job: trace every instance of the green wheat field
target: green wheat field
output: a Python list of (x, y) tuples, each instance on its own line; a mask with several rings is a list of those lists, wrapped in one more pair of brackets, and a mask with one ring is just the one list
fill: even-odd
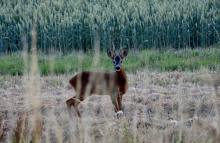
[[(220, 143), (220, 103), (219, 99), (220, 93), (219, 85), (220, 81), (220, 45), (219, 41), (220, 25), (220, 2), (215, 0), (126, 0), (16, 0), (0, 0), (0, 142), (7, 143), (24, 143), (29, 142), (33, 143), (46, 142), (57, 143), (148, 143)], [(127, 75), (129, 87), (122, 101), (123, 115), (120, 119), (115, 116), (114, 107), (109, 96), (92, 95), (78, 105), (82, 118), (79, 118), (72, 108), (73, 120), (70, 120), (67, 110), (66, 100), (72, 97), (76, 94), (74, 90), (69, 84), (69, 80), (79, 72), (84, 71), (115, 72), (111, 59), (107, 55), (106, 50), (114, 45), (116, 49), (128, 48), (128, 55), (122, 63)]]

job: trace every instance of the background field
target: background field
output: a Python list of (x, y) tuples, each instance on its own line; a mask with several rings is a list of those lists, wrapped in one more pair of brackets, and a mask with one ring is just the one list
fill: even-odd
[[(156, 142), (163, 143), (170, 142), (181, 143), (186, 142), (203, 143), (220, 143), (220, 116), (219, 88), (220, 78), (219, 74), (220, 58), (219, 40), (220, 24), (220, 0), (121, 0), (4, 0), (0, 0), (0, 142), (34, 142), (64, 142), (95, 143), (99, 142), (108, 143), (118, 142), (127, 143), (149, 143)], [(123, 97), (123, 115), (121, 119), (115, 117), (114, 108), (108, 95), (103, 96), (93, 95), (80, 104), (79, 108), (83, 118), (78, 119), (74, 110), (74, 121), (69, 120), (65, 101), (75, 95), (73, 88), (68, 83), (69, 79), (81, 71), (91, 71), (114, 72), (113, 64), (106, 54), (106, 48), (112, 48), (113, 44), (117, 48), (129, 48), (129, 53), (123, 64), (128, 77), (129, 89)]]

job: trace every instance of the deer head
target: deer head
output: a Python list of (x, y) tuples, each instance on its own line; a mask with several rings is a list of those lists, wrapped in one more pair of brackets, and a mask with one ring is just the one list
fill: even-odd
[(107, 53), (108, 57), (112, 59), (113, 64), (116, 71), (120, 71), (124, 58), (127, 56), (128, 50), (126, 47), (125, 49), (119, 48), (121, 49), (117, 52), (116, 52), (114, 47), (113, 46), (113, 50), (107, 49)]

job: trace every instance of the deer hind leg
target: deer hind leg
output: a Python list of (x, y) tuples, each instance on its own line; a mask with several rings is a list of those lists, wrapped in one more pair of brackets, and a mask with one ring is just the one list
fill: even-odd
[(66, 101), (67, 107), (68, 112), (70, 119), (74, 119), (73, 118), (71, 111), (71, 104), (73, 99), (72, 98)]
[(73, 99), (76, 97), (74, 95), (74, 97), (66, 101), (68, 111), (70, 118), (70, 119), (74, 119), (73, 118), (71, 110), (71, 106), (73, 106), (79, 118), (80, 117), (81, 119), (80, 111), (79, 113), (78, 104), (80, 103), (77, 99)]

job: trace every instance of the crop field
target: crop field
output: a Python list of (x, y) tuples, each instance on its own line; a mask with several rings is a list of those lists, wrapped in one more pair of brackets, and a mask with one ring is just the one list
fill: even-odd
[[(220, 0), (214, 0), (93, 0), (0, 0), (0, 143), (24, 143), (28, 142), (35, 143), (59, 143), (63, 142), (74, 143), (209, 143), (220, 143), (220, 138), (220, 88), (220, 77), (219, 73), (220, 67)], [(76, 91), (68, 84), (71, 78), (82, 71), (115, 72), (112, 61), (107, 55), (107, 48), (113, 49), (114, 46), (117, 50), (126, 48), (128, 53), (123, 61), (123, 68), (127, 75), (129, 88), (123, 96), (122, 103), (123, 115), (119, 117), (115, 116), (114, 106), (109, 95), (92, 95), (79, 104), (79, 108), (82, 118), (78, 117), (72, 106), (73, 121), (69, 118), (66, 101), (76, 95)]]
[(121, 1), (115, 0), (9, 0), (0, 0), (0, 42), (0, 53), (14, 52), (22, 50), (22, 34), (28, 35), (26, 39), (30, 46), (31, 40), (30, 30), (35, 27), (37, 32), (38, 49), (43, 52), (49, 52), (51, 48), (66, 53), (72, 50), (81, 50), (86, 51), (89, 49), (94, 49), (94, 40), (97, 36), (100, 37), (100, 49), (107, 49), (113, 42), (117, 47), (122, 46), (137, 49), (144, 49), (154, 47), (158, 49), (165, 49), (170, 47), (176, 49), (180, 49), (188, 47), (208, 47), (219, 42), (220, 22), (220, 4), (219, 0), (132, 0), (125, 0)]

